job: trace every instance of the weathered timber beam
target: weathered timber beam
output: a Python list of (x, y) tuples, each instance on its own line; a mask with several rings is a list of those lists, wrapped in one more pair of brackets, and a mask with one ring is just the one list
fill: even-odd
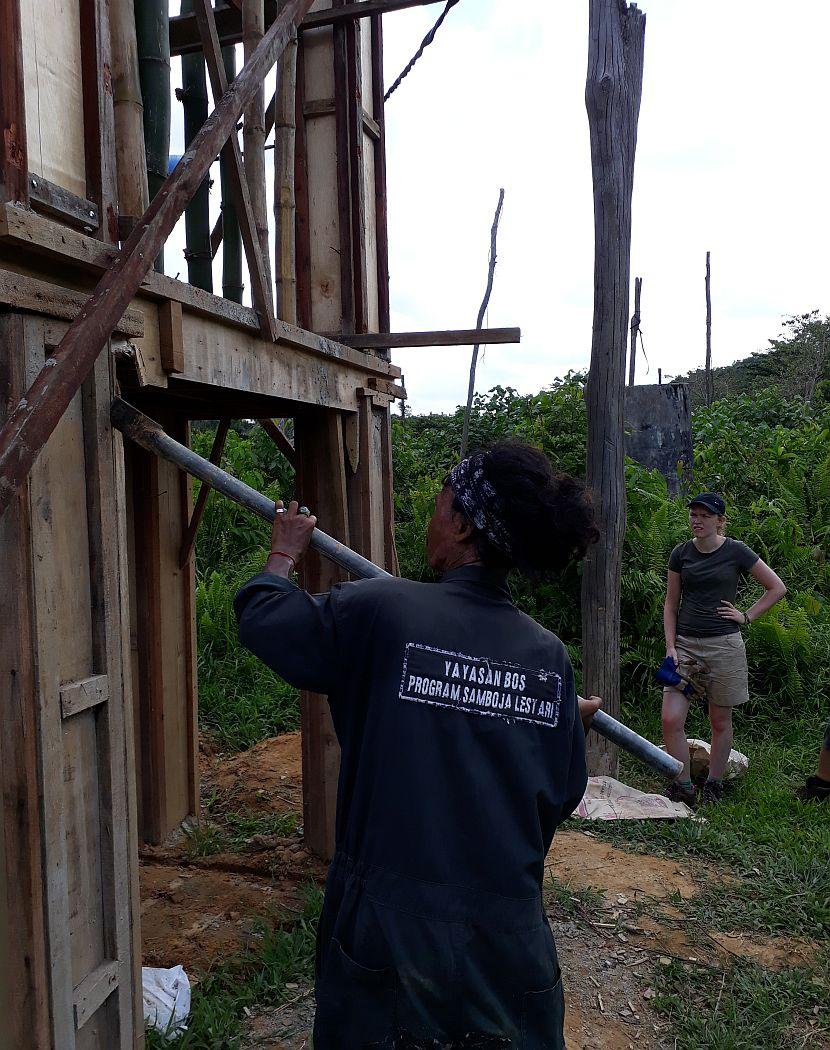
[[(255, 215), (235, 127), (222, 149), (226, 164), (226, 170), (248, 264), (253, 299), (264, 338), (276, 339), (273, 310), (273, 298), (267, 277), (268, 267), (263, 255), (257, 228)], [(193, 0), (212, 90), (215, 98), (224, 96), (229, 88), (212, 9), (208, 0)]]
[[(74, 291), (34, 278), (0, 269), (0, 303), (21, 310), (71, 321), (82, 311), (88, 297), (85, 293)], [(145, 334), (144, 315), (135, 309), (127, 309), (115, 326), (114, 331), (133, 338), (143, 338)]]
[(296, 453), (294, 445), (273, 420), (269, 418), (261, 418), (258, 422), (269, 436), (282, 454), (287, 460), (292, 467), (296, 467)]
[(390, 333), (365, 333), (338, 337), (342, 342), (354, 348), (365, 350), (449, 346), (511, 344), (521, 342), (521, 329), (517, 327), (507, 328)]
[(312, 6), (313, 0), (288, 0), (256, 50), (167, 179), (97, 287), (83, 311), (71, 325), (55, 351), (0, 430), (0, 510), (2, 514), (87, 375), (117, 323), (228, 138), (234, 132), (240, 116), (295, 32), (297, 25)]
[[(203, 482), (198, 495), (196, 504), (182, 540), (179, 557), (179, 567), (183, 568), (189, 562), (195, 543), (199, 525), (203, 517), (212, 487), (209, 482)], [(210, 463), (219, 466), (230, 426), (230, 419), (224, 418), (219, 421), (209, 459)]]
[(35, 209), (58, 219), (82, 230), (91, 231), (98, 229), (100, 220), (98, 207), (91, 201), (68, 191), (30, 171), (29, 178), (29, 194), (32, 205)]
[[(85, 274), (104, 272), (116, 257), (116, 251), (102, 242), (55, 223), (26, 209), (10, 205), (0, 205), (0, 251), (5, 244), (19, 261), (28, 253), (49, 258), (63, 269), (72, 264)], [(141, 286), (141, 295), (159, 302), (170, 300), (180, 302), (187, 312), (196, 314), (248, 331), (259, 332), (258, 316), (252, 309), (153, 271), (149, 271)], [(394, 378), (401, 377), (401, 368), (347, 346), (336, 340), (310, 332), (281, 320), (276, 320), (277, 344), (311, 352), (323, 358), (339, 360), (364, 372)], [(19, 274), (5, 272), (3, 280), (20, 280)], [(127, 332), (120, 319), (113, 330)], [(52, 316), (64, 316), (49, 309), (45, 312)]]
[[(362, 0), (339, 7), (317, 11), (307, 15), (299, 27), (302, 31), (328, 26), (351, 19), (385, 14), (418, 6), (427, 6), (440, 0)], [(170, 18), (170, 47), (171, 55), (191, 53), (202, 49), (194, 15), (180, 15)], [(221, 46), (242, 42), (243, 37), (241, 14), (234, 1), (234, 6), (219, 4), (215, 10), (217, 29)], [(272, 0), (266, 1), (266, 24), (270, 24), (275, 17), (277, 4)]]

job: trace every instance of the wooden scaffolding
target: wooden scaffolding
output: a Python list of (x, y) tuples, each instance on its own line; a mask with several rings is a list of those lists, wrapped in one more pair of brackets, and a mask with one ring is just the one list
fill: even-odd
[[(193, 507), (191, 482), (172, 465), (123, 442), (110, 423), (110, 404), (119, 392), (186, 444), (192, 419), (219, 420), (215, 456), (232, 419), (259, 419), (297, 470), (297, 489), (329, 533), (388, 570), (394, 571), (390, 406), (405, 395), (390, 347), (516, 341), (518, 330), (390, 334), (381, 15), (434, 0), (217, 0), (184, 0), (181, 14), (168, 20), (165, 0), (5, 0), (0, 6), (0, 342), (0, 787), (0, 999), (2, 1046), (22, 1050), (111, 1050), (143, 1046), (137, 856), (140, 842), (160, 842), (199, 812), (196, 658), (193, 545), (204, 501)], [(326, 704), (318, 696), (301, 696), (305, 837), (323, 858), (332, 855), (338, 751)], [(202, 126), (189, 129), (186, 154), (165, 181), (168, 148), (144, 142), (142, 62), (168, 63), (171, 54), (189, 57), (189, 118), (203, 104)], [(185, 207), (204, 193), (209, 169), (221, 153), (224, 221), (187, 250), (190, 284), (151, 268)], [(225, 240), (240, 236), (246, 255), (253, 307), (210, 292), (211, 259)], [(303, 567), (303, 586), (322, 591), (343, 576), (312, 553)], [(264, 147), (272, 127), (275, 135), (275, 209), (266, 209)], [(229, 87), (223, 50), (244, 42), (246, 63)], [(160, 50), (148, 59), (134, 17), (141, 6)], [(197, 85), (206, 68), (217, 107), (209, 117)], [(262, 83), (278, 61), (278, 89), (267, 107)], [(273, 422), (277, 416), (294, 420), (293, 445)], [(243, 114), (244, 161), (235, 129)]]

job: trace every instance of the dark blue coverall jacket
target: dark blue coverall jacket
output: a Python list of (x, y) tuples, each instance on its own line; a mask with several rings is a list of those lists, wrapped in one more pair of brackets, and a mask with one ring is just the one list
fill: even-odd
[(241, 642), (293, 686), (327, 695), (342, 753), (336, 817), (336, 854), (329, 873), (317, 945), (315, 1050), (446, 1046), (554, 1050), (563, 1046), (563, 995), (555, 947), (540, 898), (545, 858), (556, 828), (577, 806), (586, 785), (584, 742), (570, 663), (560, 640), (514, 607), (505, 584), (482, 567), (467, 566), (448, 572), (437, 585), (385, 578), (337, 585), (329, 594), (313, 596), (271, 573), (256, 576), (241, 588), (235, 602)]

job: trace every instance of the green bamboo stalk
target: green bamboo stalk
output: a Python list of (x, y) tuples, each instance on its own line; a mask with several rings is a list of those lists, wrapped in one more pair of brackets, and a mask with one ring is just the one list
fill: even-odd
[[(220, 158), (220, 176), (222, 203), (223, 231), (223, 297), (241, 303), (243, 290), (242, 277), (242, 257), (241, 238), (238, 219), (234, 206), (224, 158)], [(222, 56), (229, 85), (236, 77), (236, 62), (235, 47), (232, 45), (222, 49)]]
[[(186, 244), (185, 257), (187, 262), (189, 283), (209, 292), (213, 291), (212, 258), (210, 238), (209, 197), (209, 179), (206, 177), (186, 209), (185, 218)], [(208, 117), (208, 103), (206, 75), (203, 53), (197, 53), (182, 55), (182, 90), (180, 96), (183, 106), (185, 141), (187, 148)], [(181, 15), (193, 13), (193, 0), (181, 0)]]
[[(169, 158), (171, 107), (170, 92), (170, 57), (168, 0), (135, 0), (136, 32), (140, 80), (144, 107), (143, 115), (149, 196), (151, 201), (167, 177)], [(155, 261), (155, 269), (163, 272), (163, 250)]]

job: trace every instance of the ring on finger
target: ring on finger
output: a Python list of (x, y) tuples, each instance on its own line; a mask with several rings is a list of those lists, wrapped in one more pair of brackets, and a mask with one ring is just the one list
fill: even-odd
[(298, 512), (300, 514), (306, 516), (310, 516), (310, 511), (308, 507), (304, 506), (300, 506)]

